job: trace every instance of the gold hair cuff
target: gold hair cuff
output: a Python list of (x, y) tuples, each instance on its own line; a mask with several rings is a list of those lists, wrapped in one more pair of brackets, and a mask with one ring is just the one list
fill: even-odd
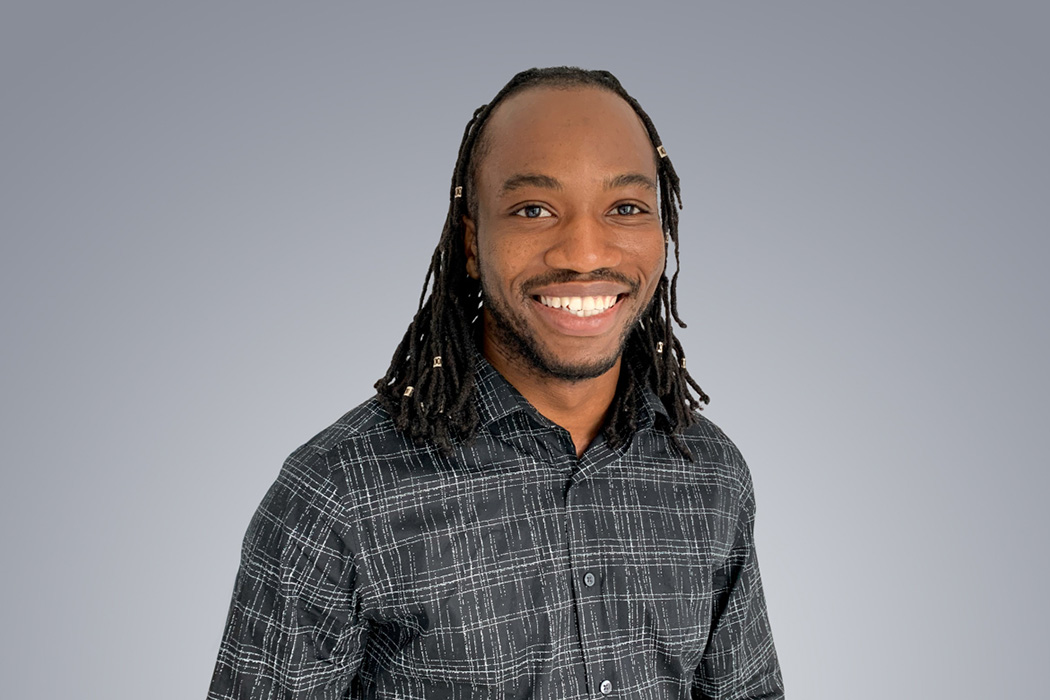
[(414, 390), (413, 386), (409, 385), (410, 386), (407, 386), (403, 394), (404, 397), (410, 397), (412, 394)]
[(454, 198), (458, 198), (462, 197), (463, 186), (456, 186), (454, 190)]
[(664, 343), (661, 341), (656, 344), (656, 351), (658, 354), (662, 354), (664, 346)]
[(435, 368), (439, 368), (442, 367), (442, 360), (441, 356), (435, 356), (433, 359), (433, 365), (431, 365)]
[(662, 158), (666, 158), (668, 154), (666, 150), (663, 145), (659, 145), (656, 150), (657, 150), (658, 155)]

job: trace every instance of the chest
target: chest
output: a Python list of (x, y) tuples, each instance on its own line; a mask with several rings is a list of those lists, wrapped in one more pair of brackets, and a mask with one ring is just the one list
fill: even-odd
[(514, 461), (476, 472), (407, 470), (381, 492), (369, 493), (359, 508), (364, 566), (363, 614), (374, 628), (370, 667), (377, 683), (384, 677), (433, 684), (466, 683), (501, 688), (504, 695), (514, 696), (513, 687), (570, 698), (583, 683), (576, 669), (628, 664), (632, 676), (658, 675), (657, 669), (678, 669), (684, 678), (700, 660), (710, 625), (712, 576), (731, 546), (732, 510), (725, 489), (676, 463), (613, 462), (579, 480), (543, 462), (518, 456)]

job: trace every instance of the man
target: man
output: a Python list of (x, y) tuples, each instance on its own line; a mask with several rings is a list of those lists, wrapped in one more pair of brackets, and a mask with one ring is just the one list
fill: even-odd
[(664, 274), (669, 244), (678, 249), (677, 212), (678, 180), (650, 119), (609, 72), (553, 67), (522, 72), (473, 117), (466, 130), (451, 184), (449, 213), (423, 289), (425, 297), (374, 397), (292, 454), (249, 527), (227, 627), (209, 698), (783, 698), (753, 545), (754, 499), (748, 470), (733, 444), (696, 410), (708, 399), (686, 372), (683, 350), (671, 329), (677, 317), (674, 279)]

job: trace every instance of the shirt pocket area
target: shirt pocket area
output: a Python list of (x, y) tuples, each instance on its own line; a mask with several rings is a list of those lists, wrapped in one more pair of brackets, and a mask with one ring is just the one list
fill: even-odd
[(426, 620), (425, 629), (392, 658), (391, 673), (423, 682), (432, 689), (473, 685), (499, 689), (498, 697), (526, 697), (531, 681), (551, 660), (551, 597), (558, 585), (550, 564), (514, 551), (520, 543), (508, 541), (507, 529), (501, 524), (486, 527), (473, 527), (447, 534), (442, 550), (442, 567), (419, 584), (415, 607)]

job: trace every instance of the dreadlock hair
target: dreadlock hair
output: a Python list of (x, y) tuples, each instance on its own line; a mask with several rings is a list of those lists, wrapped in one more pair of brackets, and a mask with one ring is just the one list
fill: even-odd
[(386, 374), (375, 383), (380, 404), (391, 415), (397, 428), (418, 442), (431, 441), (444, 452), (449, 452), (453, 440), (472, 440), (477, 433), (479, 418), (473, 399), (475, 387), (471, 347), (482, 308), (481, 284), (466, 273), (463, 215), (475, 216), (477, 208), (476, 176), (478, 163), (487, 149), (483, 130), (493, 110), (507, 97), (530, 88), (545, 87), (561, 88), (592, 87), (608, 90), (624, 99), (640, 118), (652, 144), (657, 165), (662, 227), (665, 233), (665, 261), (667, 242), (673, 243), (676, 269), (669, 282), (665, 270), (649, 306), (626, 339), (619, 386), (603, 431), (607, 443), (614, 448), (625, 443), (637, 427), (638, 394), (646, 384), (659, 396), (668, 413), (672, 440), (685, 455), (692, 457), (678, 434), (697, 420), (695, 412), (710, 400), (687, 371), (683, 347), (673, 331), (672, 321), (686, 328), (677, 311), (677, 282), (679, 274), (678, 210), (681, 206), (679, 179), (649, 116), (611, 73), (570, 67), (531, 68), (514, 76), (489, 103), (477, 108), (465, 128), (450, 185), (448, 212), (439, 242), (432, 256), (415, 315), (392, 358)]

